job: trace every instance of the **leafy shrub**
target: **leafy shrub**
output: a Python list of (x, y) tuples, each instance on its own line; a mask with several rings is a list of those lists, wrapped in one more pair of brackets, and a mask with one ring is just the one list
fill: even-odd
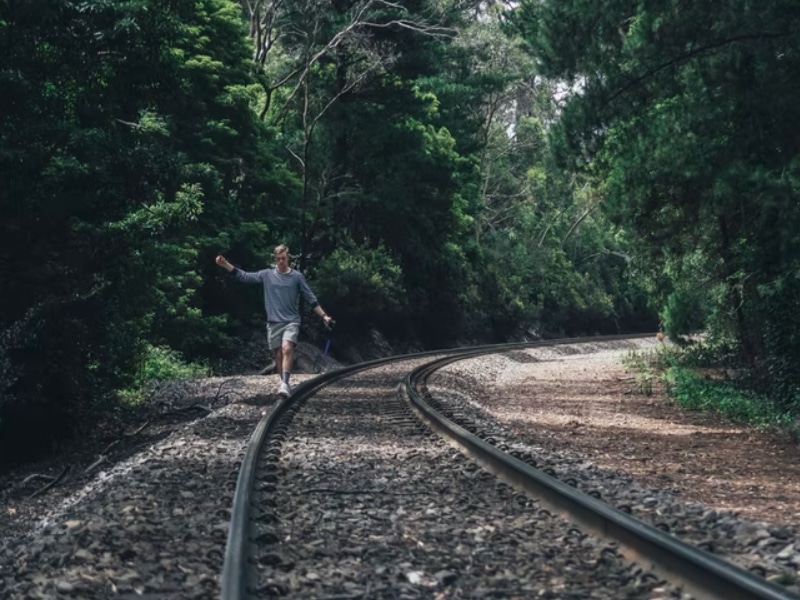
[(139, 369), (133, 386), (120, 392), (120, 397), (130, 403), (135, 403), (143, 399), (146, 389), (156, 383), (164, 381), (206, 377), (211, 375), (211, 370), (208, 366), (184, 361), (183, 357), (179, 352), (164, 346), (154, 346), (147, 344), (144, 350)]
[(662, 312), (662, 319), (664, 326), (664, 330), (670, 339), (682, 344), (685, 340), (684, 336), (702, 329), (705, 322), (706, 310), (703, 304), (703, 294), (695, 289), (681, 289), (673, 292), (667, 297), (665, 306)]
[(334, 250), (315, 270), (313, 286), (321, 302), (337, 321), (350, 327), (362, 330), (388, 323), (404, 312), (406, 294), (402, 281), (402, 271), (382, 245), (372, 248), (352, 245)]
[(167, 347), (147, 345), (138, 380), (139, 385), (145, 385), (150, 382), (211, 376), (209, 368), (195, 363), (188, 363), (184, 362), (181, 354)]

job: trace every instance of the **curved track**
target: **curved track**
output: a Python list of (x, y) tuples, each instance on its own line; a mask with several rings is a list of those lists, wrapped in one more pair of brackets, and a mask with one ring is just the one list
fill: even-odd
[[(341, 598), (458, 597), (475, 590), (485, 597), (526, 597), (547, 592), (543, 597), (681, 598), (679, 587), (698, 598), (795, 598), (781, 588), (676, 539), (578, 491), (490, 444), (439, 413), (448, 411), (427, 393), (424, 381), (430, 373), (461, 357), (577, 341), (504, 345), (384, 359), (329, 373), (304, 383), (262, 420), (252, 437), (238, 479), (222, 581), (223, 599), (284, 596)], [(452, 443), (473, 460), (465, 462), (461, 453), (447, 452)], [(570, 525), (554, 515), (564, 516), (579, 526)], [(587, 339), (594, 342), (620, 337)]]

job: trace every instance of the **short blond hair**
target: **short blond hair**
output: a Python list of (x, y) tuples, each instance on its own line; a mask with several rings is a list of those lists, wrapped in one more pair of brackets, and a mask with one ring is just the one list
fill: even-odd
[(291, 255), (289, 251), (289, 247), (285, 244), (280, 244), (274, 248), (274, 256), (277, 256), (276, 257), (280, 254), (284, 252), (286, 252), (288, 257), (291, 258)]

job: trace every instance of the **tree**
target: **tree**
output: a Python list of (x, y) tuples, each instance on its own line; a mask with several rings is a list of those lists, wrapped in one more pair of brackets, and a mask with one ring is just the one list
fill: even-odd
[[(0, 297), (0, 426), (43, 448), (47, 436), (66, 437), (96, 407), (113, 402), (114, 392), (133, 380), (146, 341), (163, 335), (175, 339), (174, 323), (197, 323), (198, 252), (213, 234), (219, 239), (236, 226), (265, 188), (264, 177), (251, 171), (263, 134), (252, 117), (248, 102), (248, 53), (246, 32), (236, 4), (223, 0), (180, 1), (165, 3), (140, 0), (123, 3), (97, 2), (52, 3), (2, 2), (0, 41), (5, 56), (0, 78), (6, 92), (0, 101), (0, 257), (4, 266), (0, 286), (15, 293)], [(30, 436), (25, 423), (34, 423), (44, 439)], [(1, 435), (5, 444), (20, 441), (10, 435)]]
[(780, 384), (784, 398), (800, 381), (785, 362), (800, 355), (791, 315), (797, 306), (794, 284), (798, 256), (796, 184), (798, 106), (789, 99), (797, 95), (798, 35), (800, 7), (787, 0), (773, 0), (756, 4), (731, 0), (720, 5), (690, 4), (674, 1), (657, 6), (638, 3), (525, 2), (517, 19), (546, 74), (573, 82), (581, 91), (571, 96), (560, 125), (568, 155), (593, 168), (602, 179), (608, 213), (634, 231), (646, 243), (651, 264), (682, 266), (670, 272), (697, 281), (717, 303), (708, 309), (712, 336), (734, 340), (747, 363)]

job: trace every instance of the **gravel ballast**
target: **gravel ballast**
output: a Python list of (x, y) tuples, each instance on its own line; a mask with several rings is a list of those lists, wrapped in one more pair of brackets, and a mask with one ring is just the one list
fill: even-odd
[[(302, 597), (458, 597), (530, 597), (532, 587), (549, 598), (678, 597), (676, 590), (660, 586), (606, 547), (538, 511), (535, 501), (519, 499), (515, 491), (489, 478), (404, 417), (396, 406), (398, 373), (388, 377), (370, 371), (356, 376), (328, 398), (329, 407), (317, 412), (325, 427), (299, 416), (308, 428), (303, 438), (287, 438), (281, 449), (281, 468), (293, 487), (276, 493), (277, 507), (287, 507), (274, 531), (276, 546), (262, 566), (261, 586), (267, 595), (293, 592)], [(120, 462), (105, 462), (83, 478), (60, 485), (32, 499), (18, 489), (24, 474), (1, 492), (0, 598), (217, 598), (231, 502), (240, 461), (250, 434), (265, 410), (276, 400), (277, 377), (238, 377), (227, 405), (182, 424)], [(581, 489), (600, 493), (603, 499), (775, 580), (791, 583), (800, 568), (800, 550), (793, 520), (746, 517), (689, 499), (679, 488), (679, 472), (661, 487), (637, 478), (624, 459), (597, 454), (564, 438), (565, 423), (548, 424), (528, 418), (535, 414), (555, 416), (564, 406), (547, 405), (532, 391), (557, 386), (564, 391), (572, 380), (582, 381), (581, 404), (613, 383), (619, 395), (620, 357), (633, 349), (649, 347), (654, 341), (608, 346), (532, 350), (475, 359), (449, 367), (436, 384), (444, 400), (453, 401), (510, 446), (533, 456)], [(613, 573), (617, 580), (595, 596), (572, 572), (579, 568)], [(357, 426), (354, 420), (373, 408), (383, 417)], [(564, 573), (545, 569), (552, 556), (563, 556)], [(219, 398), (219, 381), (209, 382), (205, 394)], [(529, 546), (540, 532), (549, 540), (538, 550)], [(342, 475), (351, 475), (350, 486), (360, 494), (344, 493)], [(527, 561), (530, 566), (506, 573), (505, 565)], [(458, 539), (462, 546), (436, 547), (446, 538)], [(445, 469), (435, 468), (441, 459), (448, 461)], [(432, 488), (414, 488), (423, 481)], [(567, 570), (566, 560), (578, 561)]]

